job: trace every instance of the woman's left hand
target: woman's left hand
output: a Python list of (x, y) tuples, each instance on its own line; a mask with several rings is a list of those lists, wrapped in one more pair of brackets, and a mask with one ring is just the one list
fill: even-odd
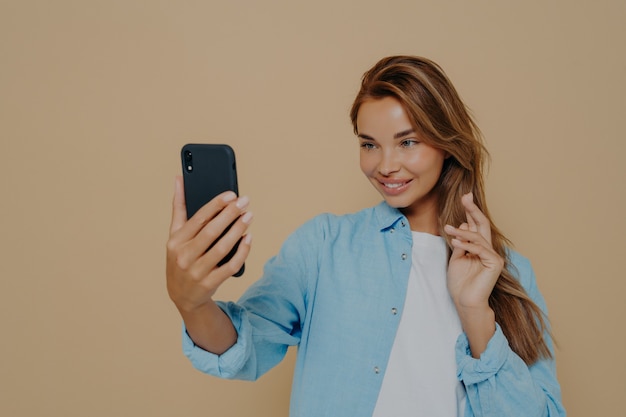
[(467, 222), (462, 224), (457, 228), (447, 224), (443, 230), (452, 237), (451, 243), (454, 248), (448, 266), (447, 281), (448, 289), (457, 309), (468, 310), (488, 308), (489, 297), (504, 266), (504, 260), (492, 247), (490, 222), (474, 202), (472, 192), (463, 196), (461, 200), (466, 212)]
[(493, 248), (491, 238), (491, 228), (489, 220), (474, 203), (472, 192), (463, 196), (461, 200), (466, 212), (467, 222), (462, 224), (457, 228), (446, 225), (443, 230), (452, 237), (451, 243), (454, 248), (448, 265), (447, 282), (448, 289), (456, 307), (464, 331), (467, 336), (471, 353), (474, 358), (479, 358), (486, 348), (495, 330), (495, 314), (489, 305), (489, 298), (504, 266), (504, 260)]

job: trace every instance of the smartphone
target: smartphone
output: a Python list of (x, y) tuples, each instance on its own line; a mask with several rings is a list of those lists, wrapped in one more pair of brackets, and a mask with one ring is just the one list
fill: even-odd
[[(229, 145), (223, 144), (186, 144), (181, 151), (181, 158), (184, 183), (184, 189), (187, 213), (187, 219), (191, 218), (199, 209), (219, 194), (228, 190), (233, 191), (238, 195), (238, 188), (235, 157), (235, 153)], [(230, 260), (238, 248), (240, 240), (231, 251), (218, 265), (222, 265)], [(245, 265), (233, 276), (239, 277), (244, 273)], [(230, 225), (220, 237), (220, 238), (228, 231)], [(211, 248), (214, 244), (206, 250)]]

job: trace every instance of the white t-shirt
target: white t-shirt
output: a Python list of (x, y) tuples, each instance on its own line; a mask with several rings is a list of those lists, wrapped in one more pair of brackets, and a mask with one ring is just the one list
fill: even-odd
[(447, 289), (446, 279), (447, 273), (447, 249), (443, 238), (425, 233), (413, 232), (412, 263), (404, 308), (373, 416), (378, 417), (464, 417), (466, 395), (464, 386), (457, 378), (455, 354), (455, 343), (462, 330), (457, 312)]

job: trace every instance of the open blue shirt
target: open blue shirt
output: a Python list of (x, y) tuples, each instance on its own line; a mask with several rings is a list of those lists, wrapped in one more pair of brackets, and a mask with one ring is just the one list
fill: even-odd
[[(321, 215), (304, 224), (287, 239), (279, 253), (266, 264), (263, 277), (249, 288), (237, 303), (218, 303), (231, 319), (238, 333), (237, 343), (219, 357), (196, 346), (183, 328), (183, 350), (197, 369), (217, 377), (255, 380), (282, 360), (289, 346), (298, 346), (290, 406), (290, 417), (357, 416), (370, 417), (373, 413), (403, 308), (411, 263), (412, 237), (407, 219), (397, 210), (383, 202), (375, 207), (344, 216)], [(542, 359), (529, 367), (510, 348), (500, 326), (496, 331), (479, 360), (471, 357), (467, 337), (463, 334), (456, 340), (457, 375), (464, 384), (467, 394), (466, 416), (516, 417), (565, 416), (553, 359)], [(510, 260), (521, 283), (535, 303), (545, 312), (545, 303), (538, 290), (530, 263), (516, 252), (510, 251)]]

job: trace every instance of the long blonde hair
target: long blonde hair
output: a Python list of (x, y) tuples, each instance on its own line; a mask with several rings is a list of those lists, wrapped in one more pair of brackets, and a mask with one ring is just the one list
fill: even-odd
[(546, 319), (537, 305), (532, 301), (511, 271), (512, 266), (506, 253), (511, 243), (492, 222), (485, 200), (483, 171), (489, 156), (484, 144), (481, 132), (452, 84), (442, 69), (432, 61), (421, 57), (407, 56), (393, 56), (382, 59), (363, 75), (361, 87), (354, 101), (350, 114), (354, 130), (358, 134), (356, 121), (360, 105), (367, 100), (393, 97), (400, 101), (416, 129), (423, 133), (427, 143), (447, 152), (450, 156), (446, 159), (437, 185), (438, 189), (439, 231), (446, 239), (451, 250), (450, 237), (443, 232), (443, 225), (459, 225), (466, 222), (465, 211), (461, 203), (461, 196), (472, 191), (477, 205), (489, 220), (491, 224), (492, 243), (495, 251), (505, 260), (505, 266), (489, 298), (489, 304), (511, 347), (529, 365), (544, 357), (552, 357), (543, 334), (547, 329)]

